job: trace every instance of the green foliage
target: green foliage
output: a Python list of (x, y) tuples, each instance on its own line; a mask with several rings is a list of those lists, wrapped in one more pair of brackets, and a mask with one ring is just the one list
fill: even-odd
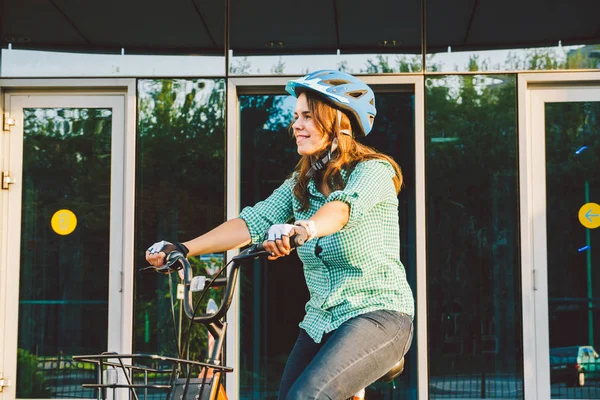
[[(23, 206), (22, 243), (21, 249), (20, 300), (50, 299), (106, 301), (108, 280), (107, 268), (109, 251), (111, 163), (111, 132), (112, 110), (98, 108), (24, 108), (23, 166)], [(25, 348), (36, 346), (41, 356), (58, 348), (72, 355), (84, 348), (100, 350), (105, 346), (107, 333), (89, 324), (76, 327), (68, 322), (64, 307), (42, 308), (38, 305), (22, 304), (19, 309), (19, 339)], [(54, 213), (62, 208), (70, 210), (77, 216), (77, 226), (74, 232), (65, 236), (55, 234), (49, 223)], [(99, 314), (97, 322), (105, 325), (107, 317), (106, 304), (93, 305), (91, 310)], [(84, 307), (71, 307), (69, 318), (79, 318), (85, 311)], [(40, 309), (47, 313), (45, 329), (41, 329)], [(56, 332), (56, 334), (44, 336), (44, 332)]]
[(52, 394), (45, 381), (43, 371), (39, 370), (37, 357), (25, 350), (19, 348), (17, 351), (17, 379), (16, 394), (18, 398), (50, 398)]
[[(224, 80), (199, 80), (143, 80), (139, 82), (139, 105), (137, 174), (136, 183), (136, 265), (145, 265), (144, 252), (147, 247), (158, 240), (183, 241), (207, 231), (224, 221), (225, 153)], [(168, 277), (137, 274), (136, 279), (135, 328), (135, 350), (173, 356), (178, 353), (178, 342), (184, 345), (188, 334), (189, 324), (185, 316), (179, 328), (180, 303), (175, 298), (177, 280), (173, 273), (170, 291)], [(195, 324), (189, 333), (190, 355), (193, 359), (203, 359), (206, 354), (206, 329)], [(195, 274), (204, 273), (205, 262), (191, 259)], [(206, 306), (207, 297), (200, 306), (199, 313)]]
[(279, 75), (284, 74), (285, 70), (285, 64), (282, 60), (282, 58), (280, 58), (278, 62), (278, 63), (271, 67), (271, 73), (277, 75)]
[[(472, 371), (473, 366), (490, 369), (499, 368), (509, 371), (517, 365), (514, 348), (514, 332), (492, 324), (493, 319), (515, 319), (514, 304), (519, 304), (519, 295), (514, 291), (499, 297), (497, 292), (500, 280), (512, 288), (517, 287), (514, 268), (518, 263), (518, 253), (513, 250), (517, 245), (518, 222), (516, 100), (516, 79), (514, 75), (466, 75), (429, 77), (426, 94), (426, 130), (427, 136), (426, 155), (428, 214), (428, 246), (434, 250), (428, 252), (428, 292), (436, 294), (429, 297), (429, 331), (434, 333), (431, 341), (432, 373), (465, 372)], [(488, 363), (480, 349), (484, 347), (483, 335), (470, 332), (488, 332), (491, 326), (500, 334), (496, 338), (505, 350), (499, 366)], [(456, 358), (475, 353), (478, 357), (468, 365), (462, 365)], [(478, 70), (478, 59), (474, 56), (470, 61), (470, 69)]]
[(421, 57), (417, 55), (411, 56), (397, 55), (392, 64), (388, 57), (380, 54), (376, 56), (375, 60), (368, 59), (365, 68), (360, 70), (361, 73), (377, 74), (386, 73), (394, 73), (399, 72), (403, 73), (418, 72), (422, 70), (422, 64)]

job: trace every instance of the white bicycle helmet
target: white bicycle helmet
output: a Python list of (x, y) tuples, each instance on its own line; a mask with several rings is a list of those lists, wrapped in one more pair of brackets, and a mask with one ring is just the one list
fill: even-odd
[(331, 102), (333, 106), (349, 114), (356, 124), (355, 129), (355, 136), (366, 136), (371, 131), (376, 113), (374, 94), (373, 90), (366, 84), (359, 79), (347, 73), (334, 70), (319, 70), (296, 80), (289, 81), (286, 86), (286, 91), (295, 97), (299, 96), (296, 89), (301, 88), (314, 91), (324, 96)]

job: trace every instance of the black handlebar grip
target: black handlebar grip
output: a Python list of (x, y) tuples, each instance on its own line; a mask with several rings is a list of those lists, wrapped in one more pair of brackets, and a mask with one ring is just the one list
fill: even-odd
[[(302, 246), (308, 238), (307, 234), (305, 230), (304, 230), (300, 232), (290, 237), (289, 236), (290, 244), (291, 248), (294, 248)], [(263, 242), (262, 242), (255, 244), (255, 249), (254, 249), (256, 252), (265, 251), (263, 244)]]
[(307, 239), (308, 237), (305, 229), (295, 235), (290, 237), (290, 246), (293, 248), (299, 247), (303, 245)]

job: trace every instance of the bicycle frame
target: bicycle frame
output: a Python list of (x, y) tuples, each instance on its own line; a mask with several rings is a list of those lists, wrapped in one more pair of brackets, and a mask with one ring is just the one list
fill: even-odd
[[(225, 286), (225, 292), (221, 303), (216, 312), (197, 315), (192, 302), (192, 271), (188, 260), (180, 252), (173, 252), (168, 255), (165, 268), (161, 267), (154, 269), (159, 271), (183, 269), (184, 283), (184, 310), (188, 318), (194, 323), (200, 323), (206, 326), (211, 335), (216, 339), (206, 363), (179, 358), (150, 354), (119, 354), (110, 352), (94, 355), (86, 355), (74, 356), (72, 359), (97, 364), (97, 384), (83, 384), (83, 388), (94, 388), (98, 390), (98, 400), (105, 400), (107, 396), (107, 389), (128, 389), (132, 398), (138, 400), (137, 390), (143, 389), (146, 399), (148, 389), (166, 390), (166, 400), (227, 400), (222, 383), (222, 374), (234, 371), (233, 368), (221, 365), (220, 355), (223, 347), (227, 327), (227, 323), (222, 320), (231, 304), (240, 267), (244, 261), (269, 254), (259, 245), (253, 245), (232, 259), (232, 265), (226, 278), (214, 279), (202, 290), (206, 291), (212, 287)], [(169, 384), (148, 384), (148, 373), (167, 373), (170, 372)], [(187, 378), (179, 378), (179, 366), (196, 367), (200, 369), (199, 378), (192, 378), (189, 372)], [(155, 360), (170, 364), (170, 369), (151, 368), (138, 364), (143, 360)], [(144, 373), (144, 383), (134, 383), (134, 373)], [(125, 378), (125, 383), (119, 383), (117, 370)], [(111, 380), (107, 375), (110, 369), (116, 370)], [(190, 386), (196, 389), (189, 390)]]
[[(206, 326), (209, 332), (214, 338), (215, 342), (205, 363), (179, 358), (148, 354), (131, 354), (103, 353), (99, 355), (90, 355), (74, 356), (73, 359), (97, 364), (98, 372), (98, 384), (82, 384), (83, 387), (98, 389), (98, 400), (106, 400), (106, 389), (129, 389), (134, 400), (139, 400), (136, 389), (144, 389), (146, 399), (148, 389), (162, 389), (167, 391), (165, 400), (228, 400), (222, 384), (222, 374), (234, 371), (233, 368), (221, 365), (220, 355), (223, 348), (227, 325), (223, 320), (232, 302), (240, 266), (246, 261), (269, 255), (259, 243), (242, 251), (230, 261), (231, 265), (226, 278), (213, 278), (203, 289), (202, 296), (210, 288), (225, 286), (225, 291), (221, 303), (214, 313), (205, 313), (198, 315), (193, 303), (193, 275), (191, 265), (181, 252), (171, 252), (167, 257), (165, 266), (153, 269), (161, 272), (166, 271), (183, 270), (184, 299), (183, 306), (186, 316), (194, 323), (200, 323)], [(168, 371), (136, 365), (136, 361), (142, 359), (159, 360), (171, 364), (171, 376), (168, 385), (156, 385), (148, 384), (147, 376), (151, 371), (164, 373)], [(104, 372), (107, 367), (119, 367), (127, 383), (104, 382)], [(181, 365), (200, 367), (200, 378), (191, 378), (190, 374), (185, 378), (178, 379), (177, 367)], [(390, 381), (402, 372), (404, 365), (403, 357), (390, 372), (379, 380)], [(143, 384), (135, 384), (133, 378), (134, 371), (142, 371), (145, 378)], [(290, 237), (293, 247), (303, 245), (306, 236)], [(351, 398), (355, 400), (364, 400), (364, 389)], [(122, 359), (131, 359), (130, 364), (125, 364)], [(205, 392), (205, 384), (209, 384), (209, 389)], [(188, 390), (191, 386), (197, 389)], [(212, 376), (208, 376), (209, 370)]]

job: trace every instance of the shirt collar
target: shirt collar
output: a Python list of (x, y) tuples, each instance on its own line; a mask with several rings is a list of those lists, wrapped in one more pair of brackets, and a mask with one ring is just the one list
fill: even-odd
[[(314, 177), (309, 180), (308, 184), (308, 188), (309, 194), (310, 194), (317, 197), (325, 198), (325, 196), (318, 190), (316, 186)], [(346, 182), (348, 178), (348, 174), (345, 169), (342, 169), (341, 172), (342, 179)]]
[(308, 183), (308, 188), (309, 194), (314, 196), (324, 198), (324, 195), (317, 189), (314, 178), (311, 178)]

